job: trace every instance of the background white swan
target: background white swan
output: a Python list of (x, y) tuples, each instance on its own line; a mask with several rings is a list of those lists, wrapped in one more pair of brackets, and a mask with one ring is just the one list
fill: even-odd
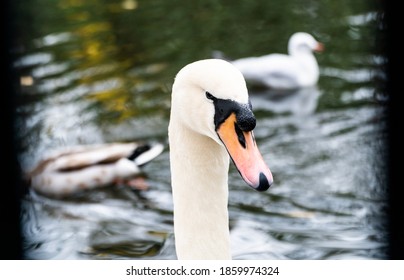
[(241, 73), (228, 62), (218, 59), (208, 59), (191, 63), (180, 70), (175, 79), (172, 90), (172, 99), (169, 129), (170, 160), (174, 210), (174, 227), (177, 255), (178, 259), (231, 259), (231, 253), (229, 235), (228, 212), (228, 179), (229, 161), (231, 157), (240, 174), (247, 184), (259, 191), (263, 191), (269, 188), (273, 181), (271, 172), (265, 163), (258, 149), (252, 131), (257, 123), (252, 110), (245, 81)]
[(238, 68), (243, 74), (246, 80), (253, 85), (267, 87), (277, 89), (294, 89), (316, 85), (319, 78), (319, 67), (313, 51), (321, 52), (324, 48), (323, 44), (315, 40), (313, 36), (307, 33), (301, 32), (296, 32), (290, 38), (288, 44), (288, 54), (279, 54), (275, 53), (258, 57), (250, 57), (233, 60), (232, 64)]

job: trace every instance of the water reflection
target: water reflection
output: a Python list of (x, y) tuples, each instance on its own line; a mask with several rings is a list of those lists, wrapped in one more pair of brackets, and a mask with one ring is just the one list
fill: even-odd
[[(166, 141), (171, 86), (174, 76), (181, 67), (194, 60), (210, 57), (213, 50), (222, 50), (231, 57), (246, 57), (284, 51), (289, 35), (297, 31), (308, 31), (327, 46), (326, 51), (318, 57), (321, 77), (316, 87), (284, 93), (251, 89), (251, 100), (257, 119), (257, 127), (254, 133), (263, 156), (274, 174), (275, 184), (266, 194), (253, 192), (244, 185), (234, 167), (230, 167), (230, 220), (234, 259), (300, 259), (385, 258), (386, 237), (384, 224), (386, 168), (384, 159), (385, 117), (375, 80), (384, 78), (382, 66), (385, 62), (384, 56), (376, 51), (379, 12), (366, 1), (332, 1), (305, 3), (301, 1), (209, 1), (115, 0), (107, 2), (95, 0), (84, 2), (64, 0), (46, 2), (35, 0), (20, 7), (14, 21), (21, 34), (16, 40), (14, 65), (20, 76), (20, 89), (17, 126), (22, 148), (19, 158), (24, 169), (28, 169), (48, 150), (65, 146), (141, 139)], [(29, 259), (106, 259), (123, 258), (176, 259), (172, 231), (172, 206), (168, 154), (167, 148), (163, 154), (144, 168), (149, 191), (136, 191), (120, 186), (111, 186), (64, 200), (49, 199), (29, 190), (23, 200), (21, 222), (23, 227), (25, 256)]]
[(268, 111), (277, 114), (284, 114), (305, 115), (309, 115), (315, 112), (320, 95), (320, 91), (317, 86), (313, 87), (309, 87), (295, 90), (273, 90), (269, 89), (263, 90), (256, 90), (250, 91), (250, 96), (254, 111)]

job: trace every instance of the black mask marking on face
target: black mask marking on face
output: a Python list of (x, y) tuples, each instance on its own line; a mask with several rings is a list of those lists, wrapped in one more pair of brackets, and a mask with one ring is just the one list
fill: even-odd
[[(236, 117), (236, 133), (238, 129), (242, 131), (251, 131), (255, 128), (256, 124), (256, 119), (252, 111), (252, 106), (250, 102), (247, 104), (240, 104), (235, 101), (226, 99), (220, 99), (215, 97), (207, 91), (206, 93), (206, 97), (211, 100), (212, 100), (215, 108), (215, 114), (214, 119), (215, 129), (217, 130), (224, 121), (229, 117), (231, 113), (235, 113)], [(240, 137), (241, 132), (236, 134)]]

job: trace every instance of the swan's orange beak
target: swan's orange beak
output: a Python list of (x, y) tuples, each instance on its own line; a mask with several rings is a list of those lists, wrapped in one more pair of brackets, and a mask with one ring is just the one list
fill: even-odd
[(247, 184), (259, 191), (264, 191), (268, 189), (273, 182), (273, 179), (271, 171), (265, 163), (255, 141), (252, 131), (243, 131), (238, 127), (236, 115), (235, 113), (231, 113), (228, 117), (217, 129), (217, 133), (224, 144), (234, 163), (240, 174)]
[(317, 52), (323, 52), (325, 48), (324, 44), (319, 42), (318, 42), (316, 46), (313, 50)]

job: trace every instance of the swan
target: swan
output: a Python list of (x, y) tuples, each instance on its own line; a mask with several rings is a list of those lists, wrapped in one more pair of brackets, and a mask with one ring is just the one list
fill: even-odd
[(89, 145), (82, 145), (69, 147), (54, 151), (48, 155), (43, 157), (26, 176), (28, 183), (35, 191), (44, 195), (55, 197), (65, 197), (82, 191), (96, 188), (119, 182), (130, 184), (130, 180), (141, 172), (140, 167), (156, 157), (163, 151), (163, 145), (159, 143), (148, 144), (143, 144), (135, 142), (121, 143), (109, 143)]
[(174, 208), (174, 234), (177, 259), (231, 259), (228, 208), (228, 172), (231, 158), (242, 177), (248, 185), (258, 191), (266, 191), (273, 182), (272, 173), (265, 163), (257, 147), (253, 133), (256, 122), (251, 106), (245, 81), (240, 71), (227, 61), (220, 59), (204, 59), (186, 65), (177, 73), (172, 87), (170, 119), (168, 129), (168, 135), (170, 151), (171, 182)]
[(319, 77), (319, 67), (313, 51), (320, 52), (324, 50), (324, 45), (316, 40), (310, 34), (303, 32), (296, 32), (290, 38), (288, 44), (288, 54), (279, 54), (275, 53), (258, 57), (239, 58), (230, 62), (241, 71), (247, 81), (252, 85), (276, 89), (289, 90), (312, 86), (317, 84)]

